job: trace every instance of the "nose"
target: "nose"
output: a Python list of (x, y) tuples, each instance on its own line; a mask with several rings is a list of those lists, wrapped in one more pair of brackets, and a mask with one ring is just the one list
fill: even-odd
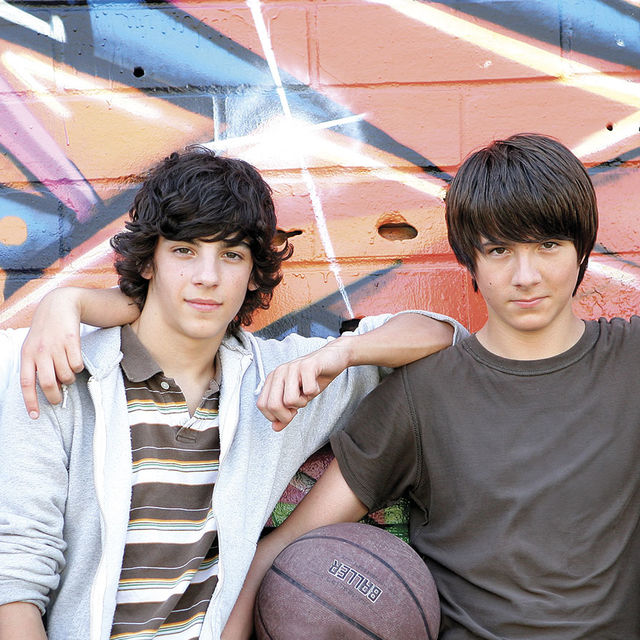
[(541, 281), (541, 276), (534, 251), (527, 247), (525, 251), (517, 252), (513, 274), (513, 284), (520, 287), (529, 287), (533, 286)]
[(199, 257), (194, 266), (192, 277), (192, 283), (209, 287), (216, 286), (219, 282), (219, 268), (218, 261), (210, 256), (199, 256)]

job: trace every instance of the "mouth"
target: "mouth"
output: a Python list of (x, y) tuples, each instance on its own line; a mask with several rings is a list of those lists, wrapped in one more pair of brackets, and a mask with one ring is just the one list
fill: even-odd
[(210, 312), (215, 310), (219, 308), (222, 303), (214, 300), (206, 299), (198, 299), (186, 299), (185, 302), (191, 307), (196, 310), (203, 312)]
[(528, 299), (516, 299), (511, 301), (517, 306), (524, 309), (533, 308), (540, 304), (544, 300), (546, 296), (537, 297)]

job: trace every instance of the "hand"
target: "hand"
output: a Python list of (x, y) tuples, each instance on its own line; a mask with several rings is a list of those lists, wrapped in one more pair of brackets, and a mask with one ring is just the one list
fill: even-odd
[(39, 407), (36, 389), (36, 377), (47, 400), (53, 404), (59, 403), (62, 399), (59, 383), (70, 384), (74, 382), (76, 374), (84, 368), (80, 347), (80, 324), (81, 304), (76, 290), (71, 288), (62, 288), (53, 291), (46, 295), (37, 307), (33, 317), (31, 328), (21, 349), (21, 365), (20, 382), (25, 406), (31, 418), (36, 419), (39, 415)]
[(279, 431), (286, 427), (296, 415), (297, 411), (322, 392), (330, 382), (350, 365), (352, 337), (345, 336), (334, 340), (316, 351), (279, 366), (268, 375), (257, 403), (259, 409), (267, 419), (271, 421), (274, 430)]

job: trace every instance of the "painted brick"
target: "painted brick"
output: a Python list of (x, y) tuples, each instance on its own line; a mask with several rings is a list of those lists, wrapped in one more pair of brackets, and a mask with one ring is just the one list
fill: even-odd
[[(505, 49), (504, 38), (513, 39), (513, 35), (494, 25), (485, 24), (460, 12), (451, 11), (439, 3), (413, 3), (410, 7), (411, 19), (390, 7), (357, 2), (353, 3), (331, 3), (320, 5), (317, 12), (319, 81), (324, 84), (356, 84), (421, 83), (468, 81), (493, 81), (506, 78), (529, 78), (543, 76), (548, 73), (499, 55)], [(469, 38), (456, 37), (464, 26), (470, 27)], [(528, 38), (518, 35), (519, 41), (527, 42)]]
[[(532, 130), (556, 137), (571, 148), (578, 145), (595, 132), (605, 132), (607, 124), (628, 117), (637, 111), (636, 107), (614, 100), (606, 95), (599, 95), (582, 88), (566, 85), (559, 81), (544, 81), (529, 83), (507, 83), (467, 87), (462, 104), (462, 148), (471, 150), (492, 140), (519, 132)], [(606, 161), (610, 158), (608, 150), (589, 155), (590, 163)], [(589, 108), (580, 109), (578, 114), (572, 105), (585, 104), (588, 100)]]
[[(250, 10), (243, 0), (178, 0), (174, 2), (103, 2), (97, 6), (54, 1), (12, 4), (20, 12), (0, 21), (0, 297), (0, 326), (27, 323), (33, 304), (12, 313), (54, 280), (90, 284), (115, 282), (107, 249), (92, 263), (83, 262), (120, 227), (143, 172), (171, 151), (198, 142), (254, 162), (274, 188), (280, 230), (302, 232), (291, 239), (296, 249), (272, 308), (258, 317), (255, 327), (301, 322), (311, 332), (334, 329), (347, 311), (327, 254), (332, 253), (355, 313), (419, 305), (450, 312), (477, 329), (486, 319), (486, 309), (447, 246), (441, 193), (465, 154), (494, 138), (531, 130), (554, 135), (578, 152), (595, 180), (601, 216), (597, 250), (575, 306), (582, 316), (626, 315), (638, 308), (640, 238), (637, 217), (640, 122), (638, 118), (638, 7), (619, 12), (609, 3), (566, 0), (553, 4), (518, 0), (373, 3), (365, 0), (271, 0), (260, 5), (285, 93), (279, 94)], [(416, 237), (378, 233), (384, 222), (416, 229)], [(331, 248), (319, 229), (325, 224)], [(285, 116), (284, 99), (293, 118)]]

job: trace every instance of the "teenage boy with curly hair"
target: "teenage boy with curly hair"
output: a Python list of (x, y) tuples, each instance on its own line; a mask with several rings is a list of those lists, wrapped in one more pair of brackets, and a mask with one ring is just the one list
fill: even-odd
[(261, 542), (244, 589), (228, 625), (236, 637), (247, 637), (255, 591), (272, 558), (290, 541), (314, 527), (355, 519), (408, 493), (411, 501), (410, 542), (424, 559), (436, 581), (442, 604), (441, 640), (502, 639), (523, 640), (640, 639), (640, 388), (637, 371), (640, 354), (640, 318), (583, 322), (572, 311), (572, 298), (584, 275), (597, 232), (596, 198), (592, 184), (579, 160), (558, 141), (539, 135), (522, 134), (495, 142), (471, 155), (456, 174), (445, 201), (449, 241), (459, 261), (468, 269), (488, 308), (487, 323), (476, 333), (452, 347), (395, 371), (367, 396), (344, 429), (331, 438), (336, 459), (289, 519)]
[[(377, 366), (397, 366), (450, 344), (456, 324), (443, 317), (413, 314), (365, 319), (356, 333), (330, 341), (289, 336), (282, 341), (257, 339), (239, 327), (249, 323), (254, 309), (267, 307), (290, 247), (273, 248), (276, 221), (269, 187), (251, 165), (198, 149), (173, 155), (151, 171), (135, 198), (125, 230), (112, 239), (122, 292), (63, 291), (61, 295), (82, 301), (85, 318), (103, 324), (131, 321), (130, 325), (94, 331), (84, 337), (76, 381), (65, 389), (62, 405), (51, 404), (39, 395), (41, 415), (34, 423), (22, 407), (19, 379), (14, 375), (2, 400), (0, 425), (0, 638), (56, 640), (162, 638), (218, 638), (240, 590), (265, 521), (299, 465), (326, 440), (334, 427), (380, 379)], [(255, 392), (265, 385), (260, 402), (267, 419), (257, 409)], [(58, 307), (57, 314), (75, 313)], [(311, 400), (331, 382), (325, 393)]]

